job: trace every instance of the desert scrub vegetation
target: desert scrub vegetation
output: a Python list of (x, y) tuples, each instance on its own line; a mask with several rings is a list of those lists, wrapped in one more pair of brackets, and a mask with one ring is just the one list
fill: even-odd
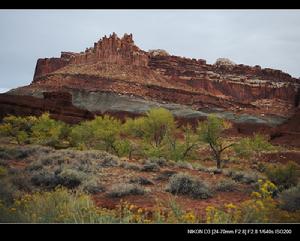
[(0, 147), (0, 159), (3, 160), (22, 160), (27, 159), (33, 157), (35, 158), (42, 155), (50, 153), (53, 149), (49, 147), (45, 147), (37, 145), (27, 145), (25, 146), (4, 146)]
[(199, 135), (199, 139), (203, 142), (208, 144), (211, 149), (218, 169), (220, 169), (222, 164), (222, 153), (227, 149), (233, 146), (235, 144), (233, 143), (227, 143), (221, 135), (223, 131), (231, 127), (229, 122), (227, 122), (220, 118), (214, 115), (209, 115), (207, 121), (200, 123), (197, 130)]
[(117, 218), (108, 210), (97, 208), (89, 196), (79, 192), (72, 192), (62, 188), (56, 188), (55, 190), (46, 192), (38, 192), (31, 194), (27, 194), (18, 199), (16, 199), (12, 205), (6, 206), (2, 203), (0, 203), (0, 222), (8, 223), (12, 222), (23, 223), (110, 223), (117, 222)]
[(256, 223), (281, 222), (299, 222), (300, 216), (300, 212), (288, 212), (280, 209), (279, 203), (273, 199), (274, 193), (278, 189), (272, 182), (268, 181), (259, 180), (259, 190), (251, 193), (251, 199), (245, 201), (238, 205), (231, 203), (226, 204), (222, 207), (218, 208), (211, 206), (206, 207), (206, 223)]
[(132, 178), (128, 181), (131, 183), (136, 183), (142, 185), (154, 185), (154, 182), (149, 179), (145, 177), (140, 176), (138, 177)]
[[(21, 148), (21, 157), (26, 159), (20, 159), (27, 163), (20, 174), (18, 169), (7, 166), (7, 171), (9, 175), (8, 182), (12, 185), (11, 189), (16, 188), (20, 191), (43, 190), (51, 190), (58, 186), (63, 186), (71, 189), (78, 188), (89, 193), (93, 193), (100, 192), (102, 189), (92, 185), (92, 181), (101, 187), (100, 179), (103, 168), (115, 167), (119, 165), (119, 158), (106, 152), (93, 150), (87, 151), (67, 150), (57, 150), (48, 147), (30, 146)], [(5, 152), (9, 153), (9, 158), (19, 156), (19, 151), (14, 151), (12, 155), (6, 148)]]
[(140, 165), (133, 163), (127, 162), (123, 161), (125, 162), (121, 162), (120, 167), (124, 168), (125, 169), (131, 170), (140, 171), (142, 167)]
[(236, 143), (230, 141), (222, 136), (222, 132), (230, 127), (229, 123), (213, 115), (209, 115), (206, 121), (199, 123), (195, 126), (185, 125), (178, 127), (173, 115), (170, 111), (162, 108), (153, 108), (148, 111), (145, 116), (133, 119), (129, 118), (123, 123), (119, 120), (108, 115), (98, 116), (92, 120), (82, 122), (76, 125), (70, 126), (62, 122), (51, 119), (49, 114), (45, 113), (38, 117), (31, 116), (27, 117), (21, 117), (11, 116), (5, 117), (0, 125), (0, 135), (11, 137), (20, 144), (26, 143), (37, 144), (54, 147), (58, 149), (63, 149), (71, 147), (81, 150), (97, 149), (106, 151), (119, 157), (127, 157), (149, 158), (153, 157), (182, 162), (198, 158), (197, 149), (202, 145), (207, 143), (212, 152), (212, 156), (216, 162), (218, 170), (224, 162), (222, 155), (233, 146), (237, 156), (253, 155), (256, 153), (260, 153), (265, 150), (270, 150), (271, 146), (264, 137), (257, 135), (252, 138), (245, 138)]
[(61, 146), (68, 136), (69, 126), (63, 122), (54, 120), (50, 118), (49, 113), (45, 113), (38, 117), (32, 116), (23, 117), (9, 116), (4, 118), (0, 126), (0, 135), (12, 137), (18, 144), (33, 143), (50, 146), (57, 147)]
[(217, 184), (216, 187), (216, 189), (217, 191), (228, 192), (236, 191), (238, 187), (237, 183), (231, 179), (226, 179), (228, 178), (220, 180)]
[(143, 195), (147, 192), (144, 189), (144, 188), (137, 184), (123, 183), (119, 183), (121, 184), (116, 184), (111, 187), (111, 188), (107, 193), (108, 196), (114, 198), (118, 198), (130, 195)]
[(186, 195), (196, 199), (206, 199), (213, 196), (213, 191), (209, 184), (201, 180), (199, 180), (190, 175), (182, 173), (178, 173), (178, 174), (173, 175), (170, 179), (168, 184), (165, 190), (175, 195)]
[(296, 211), (300, 210), (300, 185), (298, 182), (298, 185), (285, 190), (281, 193), (280, 192), (279, 198), (281, 202), (281, 203), (280, 207), (284, 210), (291, 211)]
[(119, 138), (121, 126), (121, 122), (114, 118), (107, 115), (102, 117), (98, 116), (93, 120), (89, 121), (85, 121), (73, 127), (70, 133), (70, 139), (71, 143), (75, 146), (79, 146), (84, 145), (90, 148), (104, 150), (108, 152), (112, 152), (117, 153), (116, 146), (116, 142)]
[(148, 162), (146, 163), (142, 166), (141, 171), (148, 172), (158, 172), (160, 169), (159, 165), (155, 163)]
[(247, 184), (251, 184), (258, 183), (256, 182), (260, 179), (265, 179), (264, 176), (259, 173), (255, 171), (250, 170), (246, 171), (237, 170), (233, 169), (227, 169), (222, 172), (227, 176), (231, 177), (234, 181)]
[(11, 137), (19, 144), (23, 144), (27, 142), (28, 144), (30, 138), (32, 134), (32, 129), (33, 125), (37, 123), (37, 118), (32, 116), (24, 117), (18, 117), (11, 115), (10, 116), (4, 117), (0, 126), (0, 135), (3, 136), (7, 136)]
[(269, 180), (270, 180), (277, 185), (280, 191), (287, 189), (293, 186), (297, 185), (299, 177), (300, 170), (300, 166), (297, 163), (290, 161), (288, 163), (284, 165), (280, 164), (274, 165), (270, 165), (266, 168), (265, 172)]
[(266, 151), (273, 151), (276, 149), (272, 144), (268, 142), (267, 137), (260, 134), (256, 134), (252, 137), (249, 137), (243, 138), (233, 146), (233, 148), (237, 156), (242, 158), (251, 159), (257, 158), (259, 159), (261, 158), (261, 154)]

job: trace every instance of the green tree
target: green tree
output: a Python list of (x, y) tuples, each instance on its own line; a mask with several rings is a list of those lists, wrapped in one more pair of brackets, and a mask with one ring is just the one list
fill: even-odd
[(209, 115), (207, 120), (199, 124), (199, 125), (197, 129), (199, 136), (200, 141), (209, 144), (210, 147), (213, 153), (213, 156), (217, 164), (217, 168), (221, 168), (221, 164), (222, 160), (221, 156), (224, 151), (234, 145), (234, 143), (229, 144), (225, 142), (224, 138), (222, 138), (221, 133), (226, 129), (230, 127), (230, 124), (222, 119), (214, 115)]
[(258, 134), (256, 134), (252, 137), (247, 137), (242, 139), (237, 143), (234, 146), (234, 150), (239, 157), (245, 158), (249, 158), (253, 156), (257, 156), (260, 158), (262, 152), (267, 151), (274, 150), (274, 146), (268, 142), (267, 138), (265, 136)]
[[(199, 140), (198, 136), (194, 133), (193, 128), (189, 125), (187, 125), (182, 127), (182, 131), (178, 129), (172, 134), (168, 134), (167, 136), (168, 150), (169, 154), (169, 158), (176, 161), (183, 160), (187, 159), (193, 151), (198, 146)], [(180, 139), (176, 136), (181, 136), (179, 135), (183, 135), (183, 141), (179, 140)]]
[(152, 146), (158, 148), (162, 146), (165, 139), (166, 135), (173, 132), (175, 128), (175, 121), (173, 116), (171, 112), (166, 109), (162, 108), (155, 108), (147, 111), (146, 117), (142, 117), (130, 122), (128, 124), (135, 135), (141, 137), (148, 143)]
[(76, 146), (85, 145), (89, 148), (94, 148), (103, 149), (107, 151), (117, 153), (116, 146), (115, 148), (115, 143), (118, 139), (120, 137), (121, 123), (120, 121), (112, 117), (106, 115), (102, 117), (100, 115), (93, 120), (83, 122), (78, 125), (73, 127), (70, 134), (71, 143)]
[(123, 140), (116, 140), (114, 143), (114, 147), (116, 151), (118, 156), (120, 157), (127, 156), (130, 160), (132, 157), (132, 155), (135, 150), (136, 150), (136, 146), (134, 142), (130, 140), (126, 139), (121, 139)]
[(8, 136), (12, 137), (16, 140), (18, 144), (22, 144), (28, 141), (32, 134), (32, 129), (33, 125), (37, 122), (37, 118), (33, 116), (29, 116), (23, 117), (10, 115), (4, 118), (1, 125), (0, 126), (0, 135), (3, 136)]
[(62, 140), (64, 135), (65, 135), (65, 130), (63, 130), (69, 127), (64, 123), (50, 118), (49, 113), (45, 113), (38, 117), (37, 122), (33, 125), (32, 130), (32, 141), (37, 144), (53, 146), (55, 147), (59, 145)]

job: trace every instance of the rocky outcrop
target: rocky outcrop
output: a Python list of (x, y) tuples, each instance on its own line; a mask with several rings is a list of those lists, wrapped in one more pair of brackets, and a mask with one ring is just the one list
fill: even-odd
[(91, 119), (95, 116), (91, 112), (75, 107), (72, 103), (72, 96), (70, 93), (56, 92), (44, 92), (44, 99), (38, 98), (31, 96), (18, 96), (6, 94), (0, 94), (0, 119), (8, 115), (15, 115), (19, 116), (34, 115), (38, 116), (45, 112), (49, 112), (50, 116), (55, 119), (61, 120), (68, 123), (73, 124), (77, 123), (83, 120)]
[[(300, 81), (279, 70), (237, 64), (228, 59), (222, 58), (217, 60), (215, 64), (208, 64), (204, 59), (193, 59), (170, 55), (166, 51), (158, 49), (147, 52), (140, 49), (135, 45), (131, 34), (126, 34), (120, 38), (114, 33), (108, 37), (105, 36), (91, 47), (80, 53), (68, 52), (62, 52), (60, 58), (38, 59), (33, 81), (30, 85), (10, 92), (12, 94), (25, 95), (33, 93), (40, 93), (45, 90), (60, 92), (68, 92), (75, 96), (79, 96), (82, 91), (93, 97), (95, 93), (108, 93), (127, 96), (129, 98), (140, 98), (146, 101), (153, 101), (159, 103), (185, 105), (195, 111), (212, 110), (220, 109), (225, 112), (230, 112), (241, 115), (250, 115), (256, 118), (273, 115), (280, 116), (286, 118), (294, 114), (295, 108), (300, 102)], [(102, 108), (103, 104), (93, 106), (93, 113), (103, 112)], [(73, 104), (78, 105), (80, 98), (73, 98)], [(105, 112), (116, 113), (114, 109), (107, 108)], [(91, 104), (87, 103), (81, 108), (86, 108)], [(51, 101), (55, 102), (56, 97), (50, 97)], [(132, 115), (139, 114), (132, 111)], [(239, 127), (242, 131), (246, 127)]]
[(299, 126), (300, 120), (300, 108), (298, 108), (295, 114), (291, 117), (284, 123), (280, 125), (271, 132), (271, 137), (272, 143), (282, 145), (300, 147), (300, 124)]
[(79, 53), (67, 52), (61, 52), (61, 58), (39, 59), (37, 62), (36, 68), (33, 80), (33, 82), (37, 82), (40, 77), (53, 72), (69, 64), (90, 64), (99, 62), (108, 63), (114, 63), (120, 65), (147, 66), (148, 62), (148, 54), (144, 51), (140, 50), (134, 43), (132, 38), (132, 34), (125, 34), (121, 39), (114, 33), (108, 37), (105, 36), (97, 42), (95, 42), (93, 47), (87, 49), (83, 52)]

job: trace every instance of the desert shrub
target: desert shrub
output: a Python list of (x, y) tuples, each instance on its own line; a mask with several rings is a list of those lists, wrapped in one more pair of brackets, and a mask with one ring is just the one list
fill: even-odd
[(233, 146), (234, 143), (229, 143), (231, 144), (226, 143), (224, 139), (222, 138), (221, 134), (224, 130), (229, 128), (230, 126), (229, 122), (227, 122), (220, 118), (214, 115), (209, 115), (207, 121), (200, 123), (197, 129), (200, 141), (209, 144), (210, 147), (213, 153), (213, 156), (216, 162), (218, 170), (219, 169), (221, 168), (222, 160), (222, 153), (227, 149)]
[(87, 179), (87, 177), (85, 173), (72, 169), (63, 169), (58, 175), (59, 180), (60, 182), (59, 184), (68, 188), (74, 188), (78, 186), (82, 183), (83, 180)]
[(3, 159), (7, 160), (18, 159), (23, 159), (29, 156), (31, 154), (25, 148), (19, 147), (13, 147), (15, 148), (7, 147), (1, 147), (0, 150), (0, 158)]
[(44, 114), (40, 116), (32, 127), (32, 142), (43, 145), (46, 145), (55, 147), (60, 145), (63, 140), (65, 136), (65, 132), (68, 127), (65, 123), (50, 118), (49, 113), (44, 113)]
[(37, 122), (37, 118), (33, 116), (21, 117), (19, 117), (11, 115), (10, 116), (4, 117), (1, 125), (0, 126), (0, 135), (3, 136), (8, 136), (12, 137), (16, 140), (18, 144), (21, 144), (29, 142), (29, 138), (31, 137), (32, 133), (32, 129), (33, 125)]
[(32, 191), (32, 187), (29, 176), (25, 175), (26, 174), (15, 173), (10, 177), (10, 181), (18, 190), (26, 192), (30, 192)]
[(85, 181), (82, 185), (82, 187), (83, 191), (89, 194), (97, 194), (105, 191), (105, 190), (104, 186), (103, 186), (96, 181), (98, 180), (92, 179)]
[(136, 183), (142, 185), (154, 185), (154, 182), (144, 177), (138, 177), (130, 179), (130, 181), (128, 182), (132, 183)]
[(145, 142), (142, 142), (141, 147), (141, 152), (142, 156), (149, 158), (160, 158), (167, 157), (168, 154), (167, 153), (165, 146), (157, 146), (159, 147), (153, 146)]
[(25, 170), (29, 172), (37, 171), (43, 169), (44, 165), (43, 167), (42, 163), (38, 162), (34, 162), (25, 167)]
[(143, 165), (141, 169), (141, 171), (150, 172), (158, 172), (160, 169), (159, 165), (155, 163), (147, 163)]
[(131, 170), (140, 171), (141, 169), (142, 168), (138, 165), (133, 163), (127, 162), (122, 162), (120, 165), (120, 167)]
[(284, 190), (281, 194), (280, 192), (279, 198), (281, 202), (281, 203), (280, 207), (284, 210), (291, 211), (295, 211), (300, 210), (300, 184), (297, 185), (297, 186), (289, 188), (290, 189)]
[(129, 133), (131, 131), (144, 139), (148, 143), (153, 146), (157, 147), (161, 147), (165, 139), (166, 135), (170, 133), (174, 130), (175, 126), (175, 121), (173, 116), (171, 112), (163, 108), (153, 108), (148, 111), (145, 117), (140, 117), (133, 121), (129, 121), (126, 125)]
[(61, 179), (53, 172), (48, 172), (44, 170), (42, 170), (35, 173), (31, 176), (31, 183), (36, 186), (45, 188), (52, 189), (61, 184)]
[(176, 163), (176, 165), (177, 167), (186, 169), (193, 170), (193, 167), (191, 163), (183, 161), (180, 161)]
[(18, 194), (18, 190), (17, 189), (11, 182), (9, 178), (8, 172), (6, 168), (2, 167), (0, 167), (0, 203), (2, 202), (6, 204), (9, 204), (13, 202), (14, 198), (16, 198)]
[(223, 172), (223, 170), (216, 167), (207, 167), (201, 166), (196, 169), (203, 172), (205, 172), (215, 174), (219, 174)]
[(170, 170), (165, 170), (161, 172), (156, 178), (156, 180), (169, 180), (169, 178), (177, 173), (176, 171)]
[(299, 165), (298, 165), (294, 162), (289, 162), (285, 165), (271, 165), (267, 168), (265, 172), (269, 180), (276, 184), (280, 191), (281, 190), (287, 189), (289, 188), (296, 185), (298, 181), (299, 173)]
[(161, 167), (166, 166), (167, 164), (167, 163), (166, 159), (162, 157), (159, 158), (155, 157), (151, 157), (153, 158), (148, 158), (146, 161), (146, 163), (151, 163), (159, 165)]
[(143, 195), (145, 194), (145, 190), (143, 188), (136, 184), (131, 184), (124, 183), (120, 184), (117, 184), (113, 185), (110, 191), (108, 191), (108, 196), (113, 198), (117, 198), (126, 196), (131, 195)]
[(60, 166), (62, 165), (70, 167), (71, 169), (75, 169), (82, 172), (90, 173), (94, 173), (98, 171), (102, 168), (117, 166), (119, 165), (119, 158), (106, 152), (102, 151), (94, 151), (90, 150), (88, 151), (66, 150), (57, 150), (39, 157), (36, 161), (31, 163), (28, 168), (32, 168), (34, 169), (37, 164), (37, 169), (39, 166), (52, 168), (56, 166)]
[(130, 135), (130, 136), (142, 138), (144, 134), (144, 125), (145, 119), (144, 117), (140, 117), (138, 118), (133, 119), (129, 118), (125, 120), (127, 121), (123, 124), (122, 129), (121, 133), (122, 132), (124, 134)]
[(73, 146), (78, 146), (83, 144), (90, 148), (94, 148), (114, 153), (118, 153), (115, 146), (115, 143), (119, 137), (121, 126), (121, 122), (114, 118), (106, 115), (102, 117), (98, 116), (93, 120), (81, 122), (80, 124), (73, 127), (70, 133), (70, 141)]
[[(198, 147), (199, 138), (190, 125), (185, 125), (187, 126), (184, 126), (180, 129), (173, 129), (171, 134), (166, 135), (166, 140), (167, 144), (166, 146), (168, 159), (176, 161), (183, 161), (189, 159), (194, 156), (195, 156), (195, 152), (197, 145)], [(183, 136), (183, 141), (179, 140), (176, 135), (180, 135), (182, 134)]]
[(16, 200), (12, 206), (8, 207), (4, 206), (0, 207), (0, 222), (9, 223), (9, 222), (30, 223), (110, 223), (117, 222), (117, 219), (112, 211), (97, 208), (93, 203), (90, 197), (79, 192), (71, 192), (63, 188), (58, 188), (53, 191), (43, 192), (39, 192), (28, 195), (24, 195), (21, 199)]
[(217, 191), (228, 192), (234, 191), (237, 190), (237, 183), (234, 181), (230, 179), (223, 179), (217, 183), (216, 188)]
[(17, 188), (8, 181), (6, 180), (0, 180), (0, 202), (2, 202), (6, 204), (11, 204), (17, 195)]
[(125, 139), (121, 140), (116, 140), (114, 143), (115, 150), (117, 154), (120, 157), (122, 157), (127, 156), (130, 160), (133, 154), (133, 153), (136, 149), (137, 148), (135, 144), (129, 140)]
[(191, 176), (187, 174), (186, 174), (181, 173), (174, 175), (170, 178), (169, 183), (166, 189), (166, 191), (173, 193), (171, 194), (179, 195), (177, 194), (183, 195), (187, 195), (197, 199), (199, 198), (201, 199), (205, 199), (210, 197), (213, 195), (211, 187), (206, 183), (204, 181), (198, 180)]
[(257, 179), (261, 179), (262, 177), (259, 173), (251, 171), (247, 171), (231, 170), (232, 169), (224, 171), (224, 173), (225, 175), (230, 177), (234, 180), (238, 182), (244, 183), (247, 184), (255, 183), (259, 180)]
[(119, 165), (119, 158), (118, 158), (115, 156), (108, 153), (104, 153), (106, 152), (102, 153), (101, 161), (98, 164), (98, 166), (105, 167), (114, 167)]
[(248, 158), (255, 155), (260, 155), (262, 152), (267, 151), (274, 150), (274, 148), (271, 143), (269, 143), (266, 137), (262, 135), (258, 134), (257, 134), (250, 138), (248, 137), (244, 138), (237, 143), (233, 147), (235, 152), (239, 157)]
[(223, 208), (217, 208), (209, 205), (206, 209), (206, 222), (209, 223), (257, 223), (272, 222), (274, 217), (274, 213), (277, 213), (276, 207), (276, 203), (273, 199), (272, 196), (276, 189), (275, 185), (269, 181), (259, 181), (259, 188), (258, 192), (252, 192), (251, 199), (243, 202), (239, 206), (231, 203), (225, 204)]

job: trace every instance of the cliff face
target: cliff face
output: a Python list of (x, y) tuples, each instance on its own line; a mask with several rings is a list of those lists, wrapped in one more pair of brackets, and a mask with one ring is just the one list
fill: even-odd
[(60, 58), (39, 59), (37, 63), (35, 72), (33, 80), (33, 84), (39, 77), (46, 75), (55, 71), (69, 64), (91, 64), (99, 62), (106, 63), (122, 65), (147, 66), (148, 62), (148, 56), (146, 52), (139, 49), (134, 43), (132, 38), (132, 34), (129, 35), (125, 34), (121, 39), (117, 37), (118, 36), (114, 33), (108, 38), (105, 36), (97, 42), (94, 43), (94, 47), (86, 49), (85, 52), (78, 53), (68, 52), (62, 52)]
[(135, 45), (131, 35), (125, 34), (121, 39), (114, 33), (108, 37), (104, 37), (82, 53), (62, 52), (60, 58), (54, 58), (38, 59), (33, 80), (30, 85), (10, 93), (29, 94), (41, 92), (45, 89), (55, 91), (71, 91), (82, 90), (92, 93), (108, 92), (130, 96), (140, 97), (146, 100), (152, 100), (163, 103), (167, 102), (188, 105), (195, 110), (214, 108), (219, 108), (239, 113), (262, 115), (273, 114), (283, 116), (293, 115), (295, 107), (299, 104), (300, 94), (299, 88), (300, 84), (298, 79), (293, 78), (288, 74), (279, 70), (263, 69), (259, 66), (248, 66), (234, 63), (225, 59), (220, 59), (214, 64), (208, 64), (202, 59), (192, 59), (169, 55), (166, 51), (160, 50), (143, 51)]
[(1, 119), (8, 115), (16, 115), (20, 116), (33, 115), (40, 115), (45, 112), (49, 112), (52, 118), (58, 119), (71, 124), (74, 124), (87, 119), (91, 119), (95, 116), (91, 112), (75, 107), (72, 103), (72, 95), (68, 93), (64, 92), (44, 92), (44, 97), (43, 99), (30, 96), (18, 96), (18, 98), (14, 95), (4, 94), (0, 94), (0, 105), (1, 109), (0, 116)]

